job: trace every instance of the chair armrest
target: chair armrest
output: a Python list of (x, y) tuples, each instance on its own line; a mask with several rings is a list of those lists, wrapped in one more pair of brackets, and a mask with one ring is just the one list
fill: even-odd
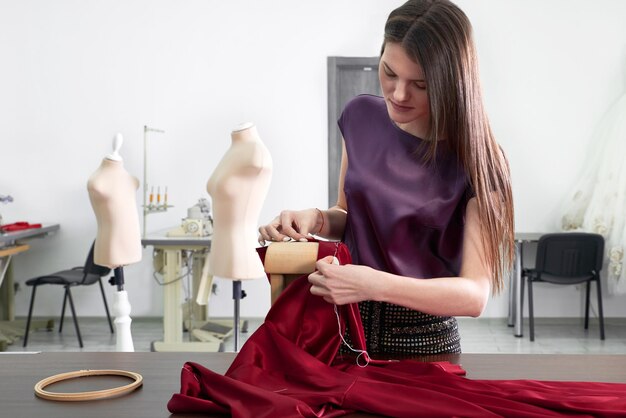
[(536, 269), (532, 268), (523, 268), (522, 271), (522, 277), (526, 277), (532, 279), (530, 280), (535, 280), (539, 279), (540, 275), (538, 271)]

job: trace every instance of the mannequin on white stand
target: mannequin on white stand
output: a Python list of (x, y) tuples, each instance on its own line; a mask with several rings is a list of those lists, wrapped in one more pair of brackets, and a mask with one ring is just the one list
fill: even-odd
[(94, 210), (98, 225), (94, 251), (94, 263), (101, 266), (105, 266), (114, 270), (114, 277), (117, 288), (113, 309), (117, 334), (116, 351), (133, 352), (134, 348), (130, 326), (132, 321), (130, 317), (131, 308), (127, 293), (124, 289), (124, 278), (123, 267), (141, 260), (142, 253), (140, 227), (136, 199), (136, 193), (139, 186), (139, 181), (124, 169), (123, 160), (119, 153), (123, 141), (122, 134), (116, 134), (113, 144), (114, 151), (104, 158), (100, 166), (89, 179), (87, 186), (91, 203)]
[(270, 185), (272, 169), (272, 159), (270, 153), (261, 140), (254, 124), (246, 122), (236, 127), (231, 134), (231, 145), (224, 155), (207, 183), (207, 191), (211, 196), (213, 204), (213, 234), (208, 266), (210, 275), (233, 281), (233, 294), (235, 315), (234, 320), (234, 351), (238, 351), (239, 327), (239, 303), (242, 296), (241, 280), (259, 279), (265, 277), (264, 268), (255, 250), (257, 246), (257, 232), (259, 215)]

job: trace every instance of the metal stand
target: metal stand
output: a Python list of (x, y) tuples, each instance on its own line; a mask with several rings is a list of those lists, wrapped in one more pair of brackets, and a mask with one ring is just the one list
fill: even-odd
[(174, 205), (168, 205), (167, 200), (167, 191), (166, 191), (163, 205), (159, 201), (155, 206), (153, 203), (151, 194), (149, 203), (148, 200), (149, 187), (148, 182), (148, 153), (147, 149), (148, 139), (148, 134), (149, 132), (164, 134), (164, 130), (154, 128), (144, 125), (144, 162), (143, 185), (143, 226), (142, 237), (145, 238), (147, 233), (147, 216), (152, 213), (164, 212)]
[(514, 325), (514, 335), (519, 338), (523, 337), (523, 300), (522, 289), (524, 284), (521, 276), (522, 274), (523, 252), (523, 242), (516, 242), (515, 276), (515, 283), (514, 296), (515, 294), (514, 313), (515, 318)]
[(111, 284), (116, 286), (117, 290), (113, 307), (115, 318), (114, 322), (116, 327), (116, 351), (121, 352), (134, 352), (134, 346), (130, 327), (132, 320), (130, 317), (131, 310), (131, 306), (128, 299), (128, 295), (124, 288), (124, 278), (123, 267), (118, 267), (114, 269), (114, 277)]
[(515, 306), (514, 308), (515, 298), (515, 287), (516, 283), (515, 278), (516, 271), (514, 265), (509, 272), (508, 291), (508, 306), (507, 327), (514, 327), (514, 312)]
[(246, 296), (246, 292), (242, 290), (242, 285), (240, 280), (234, 280), (233, 283), (234, 314), (233, 335), (234, 333), (234, 352), (239, 352), (240, 312), (240, 300)]
[(544, 233), (530, 232), (519, 232), (515, 234), (515, 257), (510, 278), (509, 299), (508, 326), (514, 328), (514, 337), (523, 337), (523, 298), (524, 282), (522, 276), (524, 252), (524, 243), (537, 243)]

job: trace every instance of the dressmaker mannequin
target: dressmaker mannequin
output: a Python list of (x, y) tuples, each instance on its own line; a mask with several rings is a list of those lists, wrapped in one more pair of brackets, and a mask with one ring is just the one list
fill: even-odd
[(130, 316), (131, 307), (124, 286), (123, 266), (141, 261), (142, 254), (140, 228), (136, 201), (136, 192), (140, 182), (125, 170), (119, 151), (123, 141), (121, 134), (117, 134), (114, 140), (114, 151), (104, 158), (100, 166), (89, 179), (87, 186), (91, 203), (95, 213), (98, 227), (94, 251), (94, 263), (114, 269), (115, 283), (117, 287), (116, 299), (113, 306), (117, 335), (116, 351), (135, 351), (130, 330), (131, 320)]
[(254, 124), (246, 123), (238, 126), (231, 133), (232, 144), (217, 166), (207, 184), (207, 190), (213, 201), (214, 228), (209, 259), (209, 274), (227, 279), (233, 280), (233, 297), (235, 301), (235, 352), (238, 348), (239, 302), (241, 295), (241, 280), (264, 278), (264, 268), (255, 250), (258, 244), (257, 233), (259, 215), (271, 181), (272, 163), (271, 155), (261, 140)]

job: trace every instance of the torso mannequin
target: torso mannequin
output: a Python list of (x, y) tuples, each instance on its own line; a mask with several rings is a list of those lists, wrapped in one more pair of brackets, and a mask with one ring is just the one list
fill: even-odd
[(99, 168), (93, 173), (88, 182), (89, 197), (96, 216), (98, 226), (94, 254), (94, 262), (99, 265), (114, 268), (138, 262), (142, 257), (141, 237), (138, 214), (136, 203), (136, 192), (140, 182), (125, 170), (121, 160), (110, 159), (108, 155), (103, 160)]
[(114, 269), (114, 282), (117, 288), (113, 309), (117, 331), (116, 336), (116, 350), (120, 352), (134, 352), (134, 347), (130, 326), (132, 321), (130, 317), (131, 307), (127, 293), (124, 289), (124, 266), (140, 261), (142, 253), (140, 228), (136, 203), (136, 192), (140, 182), (124, 169), (123, 161), (118, 152), (122, 144), (123, 139), (121, 134), (117, 134), (114, 140), (114, 152), (106, 156), (99, 167), (88, 180), (87, 187), (90, 199), (96, 218), (98, 227), (94, 250), (94, 264)]
[(232, 143), (213, 173), (207, 184), (207, 190), (213, 199), (214, 227), (209, 263), (211, 275), (234, 280), (256, 279), (264, 276), (263, 266), (256, 252), (258, 218), (271, 181), (272, 163), (271, 155), (259, 137), (255, 125), (250, 123), (240, 125), (231, 132)]

